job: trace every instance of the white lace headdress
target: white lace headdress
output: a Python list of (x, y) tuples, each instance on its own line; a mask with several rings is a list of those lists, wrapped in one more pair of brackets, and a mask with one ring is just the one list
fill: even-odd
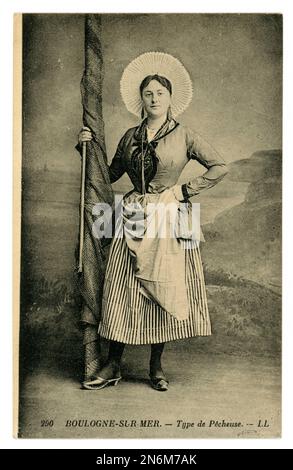
[(123, 101), (128, 111), (129, 111), (137, 116), (141, 116), (142, 102), (139, 88), (141, 83), (146, 76), (158, 74), (168, 79), (172, 85), (172, 98), (171, 102), (172, 114), (175, 117), (184, 112), (190, 103), (192, 99), (193, 92), (191, 79), (187, 71), (178, 59), (169, 54), (158, 52), (148, 52), (139, 56), (131, 62), (124, 70), (120, 83), (120, 90)]

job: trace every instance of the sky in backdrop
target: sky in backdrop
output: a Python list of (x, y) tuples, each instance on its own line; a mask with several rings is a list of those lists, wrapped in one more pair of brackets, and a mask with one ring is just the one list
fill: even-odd
[[(187, 111), (181, 115), (179, 121), (197, 130), (219, 151), (227, 162), (248, 157), (256, 150), (281, 148), (282, 71), (282, 21), (280, 15), (261, 15), (239, 14), (232, 15), (166, 14), (127, 14), (123, 15), (103, 15), (102, 22), (103, 29), (102, 38), (105, 73), (103, 97), (106, 140), (109, 162), (113, 156), (118, 142), (125, 131), (139, 122), (127, 111), (120, 97), (119, 84), (123, 70), (132, 59), (147, 51), (160, 51), (169, 53), (181, 60), (190, 74), (194, 88), (194, 99)], [(79, 155), (74, 148), (82, 120), (82, 111), (80, 93), (80, 82), (84, 65), (84, 16), (75, 14), (39, 15), (25, 15), (24, 22), (23, 75), (23, 165), (27, 168), (44, 168), (80, 173)]]

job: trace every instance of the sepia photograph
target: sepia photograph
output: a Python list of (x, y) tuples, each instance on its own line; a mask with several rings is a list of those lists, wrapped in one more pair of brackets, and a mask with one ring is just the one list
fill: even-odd
[(14, 186), (18, 189), (20, 202), (18, 224), (20, 247), (14, 284), (20, 288), (16, 315), (15, 436), (19, 438), (222, 439), (278, 438), (282, 436), (281, 410), (282, 320), (282, 145), (283, 15), (266, 13), (73, 13), (27, 13), (14, 15), (14, 78), (19, 120), (15, 119)]

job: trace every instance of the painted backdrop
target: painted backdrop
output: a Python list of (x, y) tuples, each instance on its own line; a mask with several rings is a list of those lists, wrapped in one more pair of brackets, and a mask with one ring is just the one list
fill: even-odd
[[(197, 130), (218, 150), (229, 164), (230, 172), (225, 181), (194, 200), (201, 202), (201, 221), (206, 240), (201, 246), (215, 336), (199, 344), (207, 351), (228, 351), (244, 354), (274, 354), (280, 350), (281, 188), (281, 114), (282, 82), (282, 21), (279, 15), (128, 15), (104, 15), (102, 19), (103, 32), (102, 37), (105, 72), (103, 101), (107, 151), (110, 162), (120, 137), (128, 128), (138, 123), (124, 108), (119, 91), (119, 81), (124, 68), (133, 58), (146, 51), (154, 50), (168, 52), (182, 61), (191, 75), (194, 86), (194, 98), (190, 107), (180, 118), (181, 122)], [(24, 345), (28, 334), (32, 340), (25, 355), (40, 359), (42, 348), (72, 354), (72, 344), (78, 345), (80, 341), (78, 326), (79, 302), (73, 280), (74, 256), (78, 225), (80, 158), (74, 147), (81, 124), (82, 111), (79, 86), (83, 70), (84, 15), (51, 15), (25, 15), (23, 25), (23, 151), (22, 278), (22, 336)], [(200, 174), (205, 169), (195, 162), (190, 162), (181, 176), (183, 182), (189, 172)], [(130, 190), (129, 178), (125, 176), (113, 186), (117, 192)]]

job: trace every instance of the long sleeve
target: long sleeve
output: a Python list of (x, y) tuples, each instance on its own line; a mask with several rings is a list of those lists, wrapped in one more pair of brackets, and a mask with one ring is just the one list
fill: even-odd
[[(110, 165), (109, 166), (109, 170), (110, 182), (113, 183), (117, 181), (124, 173), (126, 171), (123, 162), (123, 150), (126, 134), (121, 138), (121, 139), (118, 145), (117, 149)], [(75, 147), (77, 151), (81, 154), (82, 154), (82, 147), (81, 143), (78, 143)]]
[(110, 182), (113, 183), (117, 181), (125, 172), (126, 171), (125, 166), (123, 160), (123, 148), (124, 148), (126, 133), (121, 139), (119, 143), (116, 151), (111, 163), (109, 167)]
[(228, 172), (227, 165), (223, 159), (213, 147), (198, 134), (188, 129), (187, 130), (186, 140), (187, 148), (187, 155), (189, 159), (195, 159), (205, 167), (208, 171), (197, 177), (182, 185), (181, 189), (184, 197), (186, 199), (198, 194), (204, 190), (212, 187), (222, 180)]

